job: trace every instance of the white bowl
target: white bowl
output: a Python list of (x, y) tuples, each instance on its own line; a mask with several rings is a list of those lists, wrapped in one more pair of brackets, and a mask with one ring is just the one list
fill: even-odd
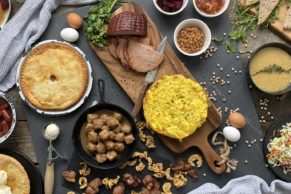
[(183, 11), (187, 5), (189, 0), (183, 0), (183, 4), (179, 10), (175, 12), (167, 12), (163, 10), (162, 9), (157, 3), (157, 0), (153, 0), (153, 2), (156, 8), (162, 13), (166, 15), (175, 15)]
[(200, 10), (197, 6), (196, 4), (196, 0), (192, 0), (193, 2), (194, 7), (197, 12), (202, 16), (210, 18), (213, 18), (219, 16), (225, 12), (229, 6), (230, 2), (230, 0), (224, 0), (224, 4), (222, 8), (215, 14), (209, 14)]
[(0, 98), (4, 99), (8, 104), (10, 106), (12, 117), (11, 125), (8, 131), (4, 136), (0, 137), (0, 144), (6, 141), (10, 136), (14, 130), (16, 125), (17, 120), (16, 119), (16, 109), (14, 104), (11, 98), (5, 93), (1, 91), (0, 92)]
[[(176, 28), (174, 34), (174, 42), (176, 47), (179, 51), (185, 55), (190, 56), (197, 56), (201, 54), (207, 50), (211, 42), (211, 33), (209, 28), (203, 21), (196, 19), (189, 19), (182, 21)], [(182, 29), (187, 27), (191, 27), (192, 26), (196, 26), (200, 28), (205, 34), (205, 37), (204, 44), (201, 50), (194, 53), (188, 53), (182, 50), (179, 45), (177, 41), (177, 37), (179, 33)]]

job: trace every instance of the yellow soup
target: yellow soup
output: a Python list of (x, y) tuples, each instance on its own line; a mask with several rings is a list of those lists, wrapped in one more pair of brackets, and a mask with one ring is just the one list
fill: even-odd
[(272, 93), (281, 92), (289, 86), (291, 82), (291, 56), (284, 50), (280, 48), (276, 47), (268, 47), (261, 50), (255, 54), (250, 63), (250, 74), (252, 79), (254, 83), (259, 89), (268, 93)]

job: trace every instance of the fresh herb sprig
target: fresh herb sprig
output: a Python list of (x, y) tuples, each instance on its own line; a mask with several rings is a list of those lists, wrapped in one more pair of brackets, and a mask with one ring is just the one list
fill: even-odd
[(109, 22), (112, 10), (115, 5), (121, 1), (119, 0), (104, 0), (102, 1), (96, 5), (92, 6), (89, 11), (87, 16), (84, 18), (87, 23), (87, 27), (85, 29), (85, 33), (88, 41), (94, 45), (101, 48), (105, 47), (108, 43), (107, 38), (107, 31), (106, 26)]
[(234, 3), (235, 10), (234, 11), (234, 16), (233, 16), (231, 21), (232, 25), (232, 29), (229, 34), (229, 35), (232, 40), (241, 41), (245, 41), (247, 38), (248, 33), (251, 31), (255, 32), (257, 27), (258, 16), (248, 13), (248, 11), (256, 6), (256, 4), (249, 5), (247, 8), (243, 8), (240, 3), (239, 0), (235, 0)]
[(280, 73), (278, 74), (283, 73), (290, 73), (291, 71), (291, 69), (285, 69), (282, 67), (276, 64), (272, 64), (274, 65), (271, 65), (262, 69), (263, 70), (260, 70), (254, 74), (253, 75), (253, 76), (261, 73)]
[[(248, 6), (245, 8), (241, 6), (240, 1), (241, 0), (235, 0), (234, 3), (234, 15), (231, 21), (232, 25), (232, 29), (229, 35), (232, 40), (241, 41), (245, 42), (244, 41), (248, 38), (247, 37), (250, 31), (251, 32), (255, 33), (257, 28), (258, 17), (259, 7), (259, 3), (252, 4)], [(273, 23), (277, 20), (281, 5), (284, 3), (291, 4), (291, 0), (283, 0), (285, 1), (281, 1), (273, 11), (269, 17), (266, 21), (261, 27), (264, 28), (268, 27), (269, 25)], [(254, 7), (257, 11), (257, 14), (253, 15), (253, 14), (248, 13), (250, 9), (254, 9)]]
[(231, 43), (232, 42), (228, 40), (226, 41), (222, 38), (213, 38), (212, 40), (215, 44), (220, 45), (225, 45), (227, 50), (230, 52), (234, 53), (238, 51), (237, 50), (235, 46)]

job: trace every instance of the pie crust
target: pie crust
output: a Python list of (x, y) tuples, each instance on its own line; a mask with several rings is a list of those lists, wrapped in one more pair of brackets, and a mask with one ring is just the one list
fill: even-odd
[(30, 194), (30, 181), (28, 176), (24, 168), (22, 165), (20, 165), (22, 164), (12, 157), (8, 156), (9, 155), (0, 154), (0, 170), (2, 170), (6, 171), (8, 176), (7, 183), (6, 185), (10, 187), (13, 194)]
[(87, 63), (81, 54), (75, 48), (63, 43), (46, 43), (31, 50), (24, 60), (24, 61), (20, 70), (20, 87), (24, 95), (30, 104), (39, 109), (44, 110), (66, 110), (76, 104), (83, 96), (86, 91), (89, 77)]

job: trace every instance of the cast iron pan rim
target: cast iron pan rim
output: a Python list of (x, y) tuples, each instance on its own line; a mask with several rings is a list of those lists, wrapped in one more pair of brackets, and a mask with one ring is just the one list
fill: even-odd
[[(16, 158), (8, 154), (2, 153), (3, 152), (13, 153), (20, 156), (29, 163), (36, 173), (36, 175), (39, 179), (41, 183), (41, 185), (37, 185), (41, 192), (40, 194), (43, 194), (44, 192), (43, 187), (44, 189), (43, 185), (43, 181), (42, 176), (39, 170), (35, 165), (31, 159), (23, 153), (19, 151), (12, 149), (4, 148), (0, 148), (0, 154), (2, 154), (9, 155), (9, 156), (14, 158), (18, 161)], [(34, 180), (30, 180), (30, 186), (35, 183), (31, 182)], [(26, 166), (23, 166), (25, 170), (26, 170)], [(29, 173), (27, 171), (27, 173), (29, 177)], [(31, 172), (30, 170), (29, 172)]]
[[(252, 53), (251, 57), (248, 61), (247, 68), (247, 75), (248, 77), (256, 88), (261, 91), (267, 94), (274, 95), (281, 95), (289, 91), (282, 91), (275, 93), (269, 93), (262, 90), (257, 87), (253, 81), (251, 76), (250, 73), (250, 63), (255, 55), (261, 50), (268, 47), (276, 47), (280, 48), (289, 53), (290, 56), (291, 54), (291, 47), (283, 43), (275, 42), (270, 42), (272, 43), (267, 43), (259, 47)], [(289, 90), (288, 87), (287, 90)]]
[[(275, 126), (284, 121), (288, 119), (289, 118), (291, 123), (291, 115), (288, 115), (283, 117), (271, 125), (271, 126), (267, 131), (264, 138), (263, 149), (263, 154), (265, 159), (266, 165), (267, 163), (269, 167), (274, 174), (279, 178), (286, 181), (291, 182), (291, 173), (284, 175), (283, 170), (281, 167), (274, 167), (269, 164), (266, 155), (268, 153), (267, 146), (271, 138), (270, 137), (272, 136), (272, 132), (275, 130)], [(289, 175), (290, 178), (288, 179), (285, 178)], [(277, 171), (279, 171), (281, 172), (279, 175)], [(280, 126), (282, 127), (282, 123)], [(285, 122), (284, 125), (286, 124)], [(282, 172), (282, 176), (281, 174)]]
[[(125, 109), (117, 105), (105, 102), (104, 97), (104, 88), (100, 90), (100, 86), (99, 88), (100, 98), (101, 98), (99, 103), (95, 105), (90, 107), (87, 109), (80, 115), (75, 123), (72, 136), (72, 141), (75, 148), (78, 154), (82, 160), (83, 160), (91, 166), (97, 169), (112, 169), (117, 167), (123, 164), (124, 163), (131, 157), (135, 147), (137, 138), (137, 131), (134, 119)], [(87, 115), (88, 113), (92, 113), (97, 111), (100, 110), (111, 110), (119, 112), (128, 120), (131, 125), (132, 129), (132, 133), (135, 138), (134, 142), (130, 144), (125, 146), (125, 151), (121, 154), (119, 158), (111, 162), (105, 162), (104, 164), (100, 164), (98, 163), (90, 156), (84, 151), (80, 141), (80, 130), (82, 126), (86, 121)], [(98, 85), (102, 82), (104, 83), (103, 79), (102, 81), (98, 80)]]

